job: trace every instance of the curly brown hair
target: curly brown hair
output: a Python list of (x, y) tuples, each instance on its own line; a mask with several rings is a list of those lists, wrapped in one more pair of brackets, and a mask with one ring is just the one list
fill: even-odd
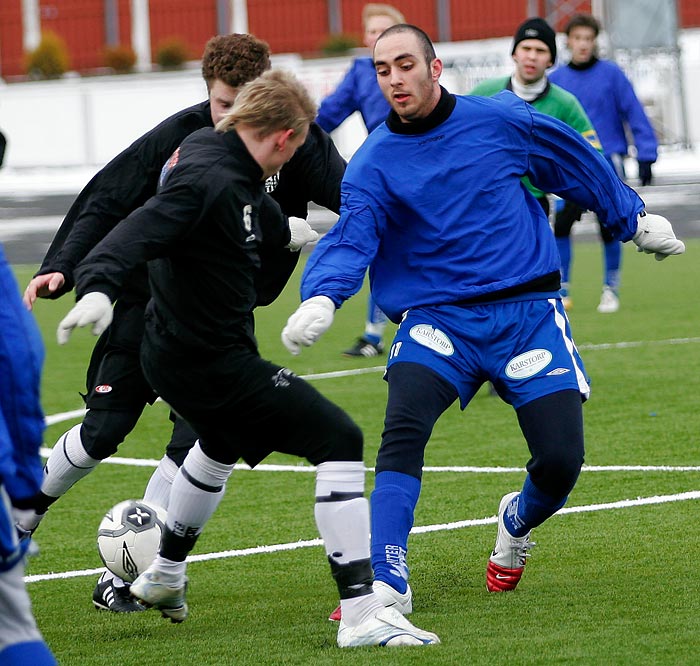
[(249, 34), (230, 34), (212, 37), (206, 44), (202, 58), (202, 75), (208, 87), (217, 79), (236, 89), (247, 82), (256, 78), (271, 67), (269, 44)]

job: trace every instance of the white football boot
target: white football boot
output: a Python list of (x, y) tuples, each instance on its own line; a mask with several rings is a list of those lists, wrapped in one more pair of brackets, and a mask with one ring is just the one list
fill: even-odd
[(146, 571), (139, 575), (131, 585), (130, 589), (131, 595), (137, 599), (142, 605), (160, 610), (163, 617), (169, 618), (174, 623), (184, 622), (188, 614), (188, 606), (185, 599), (185, 595), (187, 587), (187, 577), (178, 578), (177, 582), (157, 571), (153, 570), (149, 567)]
[(486, 579), (487, 589), (492, 592), (514, 591), (522, 575), (529, 552), (535, 543), (530, 541), (530, 531), (522, 537), (515, 537), (510, 534), (505, 527), (503, 519), (507, 506), (514, 497), (518, 496), (520, 492), (512, 492), (504, 496), (501, 500), (498, 513), (498, 529), (497, 540), (487, 565)]
[(393, 608), (380, 608), (374, 616), (358, 625), (351, 627), (346, 625), (345, 621), (341, 618), (337, 636), (338, 647), (383, 646), (391, 647), (398, 646), (421, 646), (441, 643), (438, 637), (435, 633), (422, 630), (411, 624), (399, 611)]
[(606, 285), (603, 288), (600, 301), (597, 307), (597, 312), (605, 314), (614, 313), (618, 311), (620, 307), (620, 302), (617, 295), (613, 289)]
[[(408, 583), (406, 593), (401, 594), (391, 586), (381, 581), (374, 580), (373, 584), (373, 590), (382, 604), (386, 607), (392, 607), (396, 609), (403, 615), (409, 615), (412, 611), (412, 591)], [(340, 621), (342, 615), (341, 606), (338, 605), (328, 618), (331, 621)]]

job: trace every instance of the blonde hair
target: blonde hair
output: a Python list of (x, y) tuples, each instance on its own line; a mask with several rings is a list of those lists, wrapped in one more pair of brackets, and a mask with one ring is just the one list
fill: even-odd
[(362, 12), (362, 18), (363, 26), (365, 26), (370, 18), (376, 16), (386, 16), (392, 19), (395, 24), (402, 24), (406, 22), (404, 16), (399, 10), (392, 6), (387, 4), (373, 3), (369, 3), (364, 6)]
[(231, 111), (216, 126), (216, 130), (223, 133), (231, 130), (236, 123), (247, 125), (258, 130), (258, 136), (263, 138), (280, 129), (293, 129), (295, 135), (305, 130), (317, 115), (317, 107), (304, 85), (291, 73), (280, 70), (271, 70), (242, 86), (236, 98)]

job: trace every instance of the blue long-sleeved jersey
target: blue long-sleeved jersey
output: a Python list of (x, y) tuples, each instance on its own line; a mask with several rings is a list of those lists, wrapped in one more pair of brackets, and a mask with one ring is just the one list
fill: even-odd
[(372, 131), (385, 120), (390, 110), (389, 105), (385, 99), (378, 84), (374, 64), (370, 57), (355, 59), (347, 73), (336, 89), (321, 102), (316, 121), (327, 133), (335, 129), (347, 118), (356, 111), (360, 112), (368, 132)]
[(439, 106), (421, 123), (401, 124), (394, 114), (365, 141), (350, 162), (341, 187), (341, 217), (314, 250), (306, 266), (301, 285), (302, 301), (316, 295), (327, 295), (338, 307), (361, 288), (365, 271), (369, 266), (372, 294), (379, 307), (395, 322), (411, 307), (503, 298), (503, 294), (536, 285), (539, 278), (559, 273), (560, 261), (553, 235), (542, 208), (519, 181), (526, 174), (539, 187), (594, 211), (618, 239), (629, 240), (637, 229), (637, 215), (645, 207), (640, 197), (619, 179), (603, 156), (576, 132), (557, 119), (541, 114), (507, 90), (491, 98), (452, 96), (443, 90)]
[(44, 354), (44, 349), (39, 330), (33, 317), (23, 305), (17, 283), (0, 246), (0, 484), (4, 485), (12, 501), (26, 499), (34, 495), (40, 488), (43, 466), (38, 453), (43, 440), (44, 417), (40, 402), (40, 383)]
[(39, 330), (32, 315), (23, 305), (17, 283), (0, 247), (0, 572), (9, 570), (20, 560), (30, 541), (18, 543), (14, 521), (9, 507), (5, 502), (6, 496), (14, 506), (39, 492), (42, 476), (42, 463), (39, 453), (44, 431), (44, 417), (40, 402), (40, 386), (44, 349)]
[(628, 151), (628, 142), (625, 130), (625, 125), (629, 126), (637, 152), (637, 158), (642, 161), (656, 162), (658, 142), (653, 128), (630, 82), (620, 68), (611, 61), (595, 59), (590, 65), (582, 66), (567, 65), (559, 68), (548, 75), (550, 81), (573, 93), (579, 100), (596, 130), (606, 156), (614, 154), (626, 155)]

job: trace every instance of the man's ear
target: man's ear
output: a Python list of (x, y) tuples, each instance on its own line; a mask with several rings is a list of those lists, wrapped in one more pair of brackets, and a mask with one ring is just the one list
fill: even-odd
[(439, 58), (435, 58), (431, 63), (430, 68), (431, 66), (431, 70), (432, 80), (437, 81), (440, 77), (443, 70), (443, 63)]
[(281, 130), (279, 134), (275, 143), (276, 150), (283, 151), (286, 147), (288, 141), (294, 134), (294, 130), (290, 128), (286, 130)]

